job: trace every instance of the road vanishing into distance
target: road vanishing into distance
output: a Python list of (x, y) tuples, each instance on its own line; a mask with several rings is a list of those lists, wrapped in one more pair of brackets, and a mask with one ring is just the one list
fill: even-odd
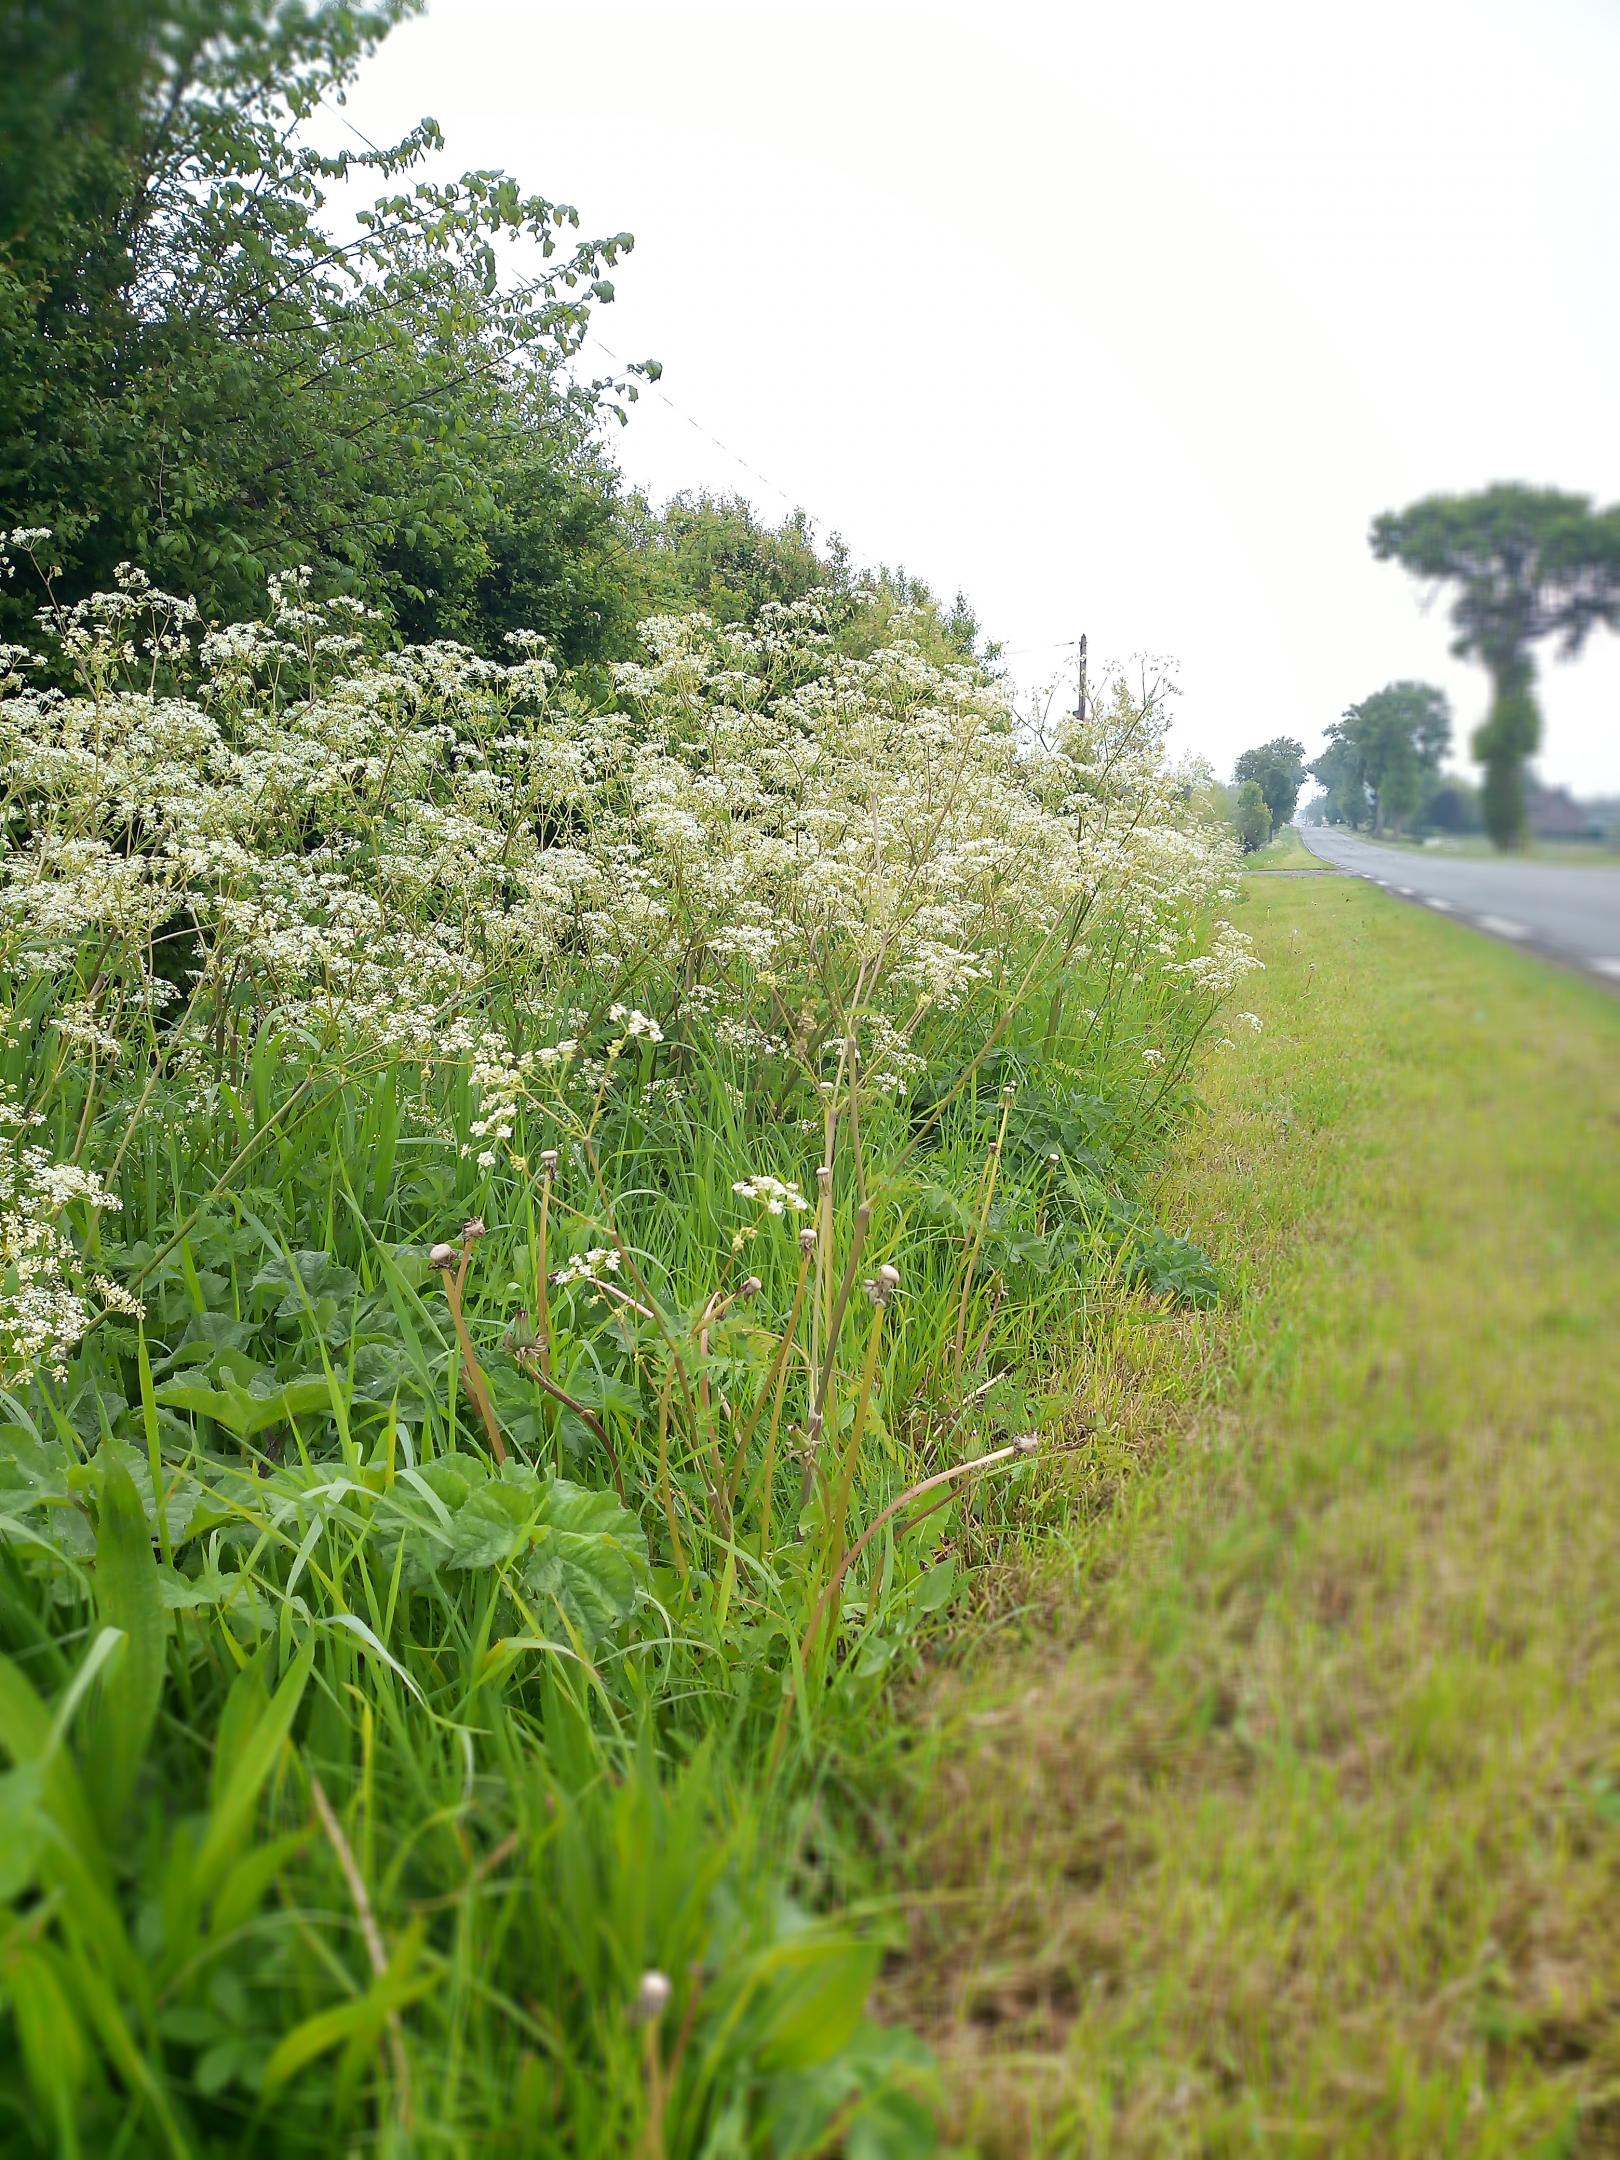
[(1399, 897), (1423, 904), (1481, 931), (1580, 969), (1620, 991), (1620, 868), (1540, 863), (1511, 856), (1489, 859), (1448, 854), (1439, 850), (1381, 845), (1331, 827), (1299, 827), (1304, 846), (1326, 863), (1377, 883)]

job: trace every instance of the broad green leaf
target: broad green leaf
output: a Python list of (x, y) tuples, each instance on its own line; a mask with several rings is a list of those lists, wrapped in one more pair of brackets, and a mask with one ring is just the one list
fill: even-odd
[(593, 1491), (556, 1478), (543, 1493), (540, 1516), (532, 1534), (532, 1550), (523, 1572), (524, 1585), (534, 1598), (560, 1607), (590, 1649), (624, 1623), (634, 1609), (647, 1563), (645, 1538), (635, 1517), (609, 1492)]
[(333, 1383), (324, 1375), (300, 1376), (262, 1393), (231, 1383), (219, 1389), (193, 1382), (167, 1382), (155, 1392), (159, 1405), (213, 1418), (240, 1440), (249, 1440), (273, 1425), (301, 1417), (333, 1411)]
[(511, 1486), (493, 1482), (474, 1491), (455, 1513), (450, 1528), (450, 1547), (444, 1564), (455, 1569), (494, 1567), (514, 1558), (526, 1544), (537, 1512), (536, 1496)]
[(764, 1982), (750, 2021), (759, 2044), (761, 2061), (771, 2069), (807, 2069), (829, 2060), (848, 2044), (861, 2025), (878, 1964), (877, 1947), (845, 1937), (808, 1931), (766, 1953)]

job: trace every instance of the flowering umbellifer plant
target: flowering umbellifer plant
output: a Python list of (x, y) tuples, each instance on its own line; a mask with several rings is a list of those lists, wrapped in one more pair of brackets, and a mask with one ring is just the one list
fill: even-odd
[[(389, 650), (369, 609), (314, 597), (307, 576), (277, 579), (265, 620), (213, 630), (131, 568), (113, 593), (63, 608), (51, 596), (46, 535), (11, 536), (44, 574), (43, 671), (8, 652), (0, 708), (0, 967), (11, 990), (18, 1113), (60, 1131), (89, 1203), (104, 1178), (112, 1205), (137, 1126), (204, 1160), (223, 1146), (221, 1120), (255, 1073), (261, 1118), (267, 1044), (283, 1101), (321, 1081), (407, 1071), (419, 1123), (481, 1177), (527, 1167), (522, 1134), (588, 1137), (679, 1102), (696, 1071), (714, 1074), (740, 1120), (801, 1136), (800, 1183), (733, 1165), (732, 1190), (770, 1214), (799, 1210), (837, 1119), (904, 1105), (925, 1074), (973, 1075), (977, 1061), (1033, 1032), (1062, 1064), (1128, 1041), (1142, 1103), (1163, 1098), (1216, 1006), (1253, 963), (1246, 941), (1216, 912), (1233, 890), (1230, 840), (1198, 819), (1164, 751), (1162, 709), (1118, 683), (1091, 716), (1032, 742), (978, 668), (935, 665), (904, 640), (853, 658), (838, 635), (857, 598), (827, 594), (764, 610), (755, 628), (720, 627), (701, 615), (647, 622), (644, 661), (618, 667), (613, 701), (590, 698), (526, 635), (498, 662), (450, 644)], [(22, 1368), (59, 1361), (86, 1320), (87, 1283), (56, 1268), (51, 1323), (38, 1296), (10, 1332)], [(62, 1230), (55, 1214), (27, 1265), (57, 1267)], [(12, 1176), (14, 1216), (42, 1173), (33, 1156)]]

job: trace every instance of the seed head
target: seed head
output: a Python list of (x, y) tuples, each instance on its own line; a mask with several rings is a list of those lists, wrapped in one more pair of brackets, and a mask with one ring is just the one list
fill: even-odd
[(754, 1275), (750, 1275), (740, 1286), (737, 1294), (740, 1299), (750, 1299), (758, 1295), (763, 1287), (762, 1279)]
[(457, 1256), (456, 1248), (451, 1243), (439, 1242), (432, 1247), (429, 1256), (430, 1263), (435, 1269), (448, 1270), (456, 1264)]
[(464, 1242), (470, 1244), (482, 1239), (487, 1233), (487, 1227), (483, 1219), (475, 1217), (469, 1219), (463, 1226), (461, 1235)]
[(643, 1974), (631, 2006), (630, 2020), (633, 2025), (655, 2024), (663, 2015), (672, 1995), (672, 1983), (664, 1973), (655, 1969), (650, 1969)]
[(802, 1252), (808, 1255), (814, 1251), (817, 1240), (817, 1233), (814, 1227), (807, 1225), (799, 1230), (798, 1239)]

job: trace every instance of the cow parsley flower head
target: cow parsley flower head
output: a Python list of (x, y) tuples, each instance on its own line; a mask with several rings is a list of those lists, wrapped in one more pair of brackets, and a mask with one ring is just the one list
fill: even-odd
[(552, 1273), (550, 1279), (554, 1286), (564, 1287), (577, 1282), (590, 1281), (604, 1274), (612, 1275), (620, 1272), (621, 1256), (616, 1248), (592, 1248), (583, 1253), (574, 1255), (561, 1267)]
[(731, 1190), (740, 1197), (757, 1202), (771, 1215), (781, 1216), (788, 1211), (807, 1212), (811, 1203), (794, 1184), (767, 1174), (760, 1174), (734, 1183)]

